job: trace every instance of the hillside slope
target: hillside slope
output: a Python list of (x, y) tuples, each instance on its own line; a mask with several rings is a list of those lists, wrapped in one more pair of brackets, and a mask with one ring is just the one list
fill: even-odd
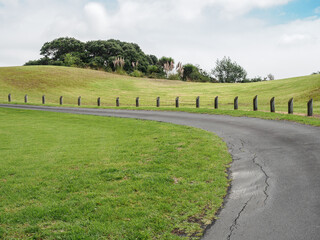
[(178, 95), (180, 98), (180, 107), (195, 107), (195, 98), (200, 95), (200, 103), (201, 107), (212, 108), (215, 95), (219, 97), (219, 109), (233, 109), (233, 100), (235, 96), (239, 96), (239, 110), (252, 110), (252, 98), (258, 94), (259, 110), (269, 111), (269, 101), (271, 97), (275, 97), (276, 101), (276, 110), (287, 112), (287, 101), (292, 97), (294, 98), (294, 112), (306, 113), (306, 106), (307, 102), (310, 98), (314, 98), (314, 110), (316, 114), (320, 114), (320, 75), (313, 75), (280, 80), (252, 83), (238, 84), (200, 83), (128, 77), (104, 72), (85, 69), (50, 66), (25, 66), (21, 67), (4, 67), (0, 68), (0, 102), (7, 102), (7, 97), (8, 93), (12, 93), (12, 101), (22, 103), (24, 95), (28, 94), (29, 103), (41, 104), (41, 95), (46, 94), (46, 103), (57, 104), (60, 96), (64, 96), (64, 104), (68, 104), (73, 105), (77, 103), (78, 96), (82, 96), (82, 105), (96, 105), (97, 97), (101, 97), (102, 106), (115, 106), (115, 101), (116, 97), (120, 97), (120, 104), (123, 106), (133, 106), (135, 103), (135, 98), (140, 96), (140, 106), (155, 106), (155, 100), (158, 95), (161, 99), (161, 106), (170, 106), (174, 107), (174, 100)]

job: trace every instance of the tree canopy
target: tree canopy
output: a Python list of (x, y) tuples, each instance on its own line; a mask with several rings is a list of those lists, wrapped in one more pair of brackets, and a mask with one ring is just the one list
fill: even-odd
[(98, 40), (83, 42), (74, 38), (66, 37), (61, 38), (58, 38), (44, 44), (40, 50), (40, 54), (44, 57), (42, 59), (29, 61), (24, 65), (57, 65), (81, 67), (88, 67), (93, 69), (116, 70), (116, 66), (114, 64), (114, 60), (120, 58), (124, 60), (123, 70), (128, 73), (135, 71), (139, 71), (147, 75), (149, 65), (158, 65), (160, 64), (157, 57), (153, 55), (146, 55), (137, 44), (124, 42), (112, 39), (108, 40)]
[(217, 78), (219, 82), (226, 83), (230, 83), (241, 82), (245, 80), (247, 75), (247, 72), (239, 65), (235, 62), (231, 61), (230, 57), (225, 57), (221, 60), (217, 59), (216, 63), (216, 67), (212, 70), (212, 74)]
[(136, 77), (165, 78), (173, 80), (177, 80), (201, 82), (214, 82), (229, 83), (242, 82), (240, 83), (268, 80), (273, 80), (274, 76), (270, 74), (265, 78), (257, 77), (250, 79), (246, 79), (247, 73), (244, 68), (239, 65), (228, 57), (225, 57), (221, 60), (217, 59), (215, 67), (210, 74), (202, 69), (198, 65), (188, 64), (184, 65), (180, 62), (175, 65), (175, 60), (171, 57), (164, 57), (158, 58), (154, 55), (148, 55), (143, 52), (138, 44), (125, 42), (113, 39), (105, 40), (95, 40), (84, 42), (71, 37), (61, 37), (48, 42), (44, 43), (39, 52), (43, 57), (37, 60), (30, 60), (24, 65), (52, 65), (76, 67), (96, 69), (108, 71), (114, 71), (120, 74), (128, 74)]

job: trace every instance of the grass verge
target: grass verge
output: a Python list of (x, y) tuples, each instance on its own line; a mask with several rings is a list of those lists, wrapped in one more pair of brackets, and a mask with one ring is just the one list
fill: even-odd
[(223, 201), (228, 185), (226, 169), (231, 161), (226, 145), (215, 135), (199, 129), (163, 123), (137, 120), (21, 110), (0, 108), (0, 238), (11, 239), (168, 239), (198, 238), (206, 225), (210, 224)]

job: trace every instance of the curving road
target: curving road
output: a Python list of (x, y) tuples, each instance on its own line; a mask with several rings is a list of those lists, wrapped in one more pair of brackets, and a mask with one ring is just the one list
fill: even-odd
[(316, 240), (320, 239), (320, 128), (282, 121), (274, 121), (251, 118), (215, 115), (195, 114), (179, 112), (162, 112), (97, 109), (47, 107), (42, 106), (0, 104), (0, 107), (18, 108), (70, 113), (143, 119), (160, 121), (200, 128), (218, 134), (227, 144), (234, 160), (231, 167), (232, 186), (224, 207), (220, 213), (219, 218), (211, 228), (206, 231), (203, 240), (215, 239), (220, 240), (227, 239), (246, 240), (269, 239), (286, 240), (301, 239)]

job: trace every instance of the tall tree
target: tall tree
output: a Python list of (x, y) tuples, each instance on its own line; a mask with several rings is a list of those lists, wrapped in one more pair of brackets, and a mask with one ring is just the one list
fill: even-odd
[(247, 72), (239, 65), (234, 61), (234, 62), (229, 58), (231, 57), (225, 57), (221, 60), (217, 59), (216, 63), (216, 67), (212, 70), (212, 74), (217, 78), (219, 82), (226, 83), (230, 83), (241, 82), (245, 80), (247, 75)]

